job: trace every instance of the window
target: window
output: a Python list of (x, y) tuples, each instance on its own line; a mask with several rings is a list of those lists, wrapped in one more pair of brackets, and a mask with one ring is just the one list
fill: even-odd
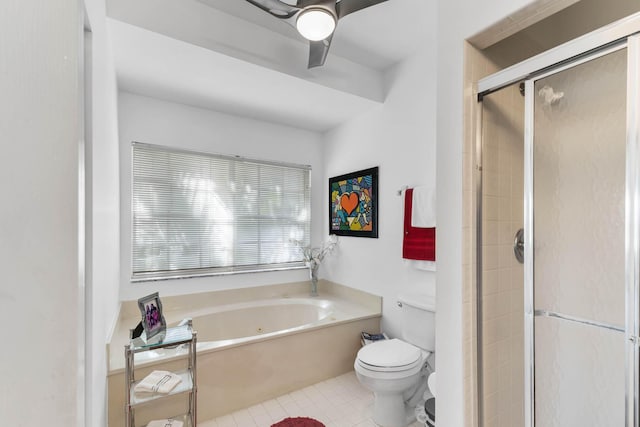
[(250, 272), (283, 269), (303, 266), (302, 253), (293, 241), (308, 245), (310, 240), (310, 167), (265, 162), (234, 157), (175, 150), (153, 145), (133, 143), (132, 200), (132, 281), (240, 272)]

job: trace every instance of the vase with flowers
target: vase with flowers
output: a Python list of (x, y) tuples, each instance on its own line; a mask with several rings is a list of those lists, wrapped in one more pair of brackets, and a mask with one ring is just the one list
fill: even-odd
[(301, 250), (305, 264), (309, 270), (309, 273), (311, 281), (311, 290), (310, 295), (313, 297), (318, 296), (317, 288), (318, 276), (318, 270), (321, 263), (325, 256), (332, 252), (337, 244), (337, 236), (333, 235), (325, 242), (320, 247), (302, 246), (300, 241), (295, 241), (295, 243)]

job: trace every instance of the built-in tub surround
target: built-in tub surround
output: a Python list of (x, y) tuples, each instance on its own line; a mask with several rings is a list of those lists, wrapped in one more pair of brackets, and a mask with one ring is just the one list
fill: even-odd
[[(232, 290), (162, 298), (164, 315), (169, 325), (175, 324), (185, 318), (191, 318), (198, 335), (197, 357), (198, 381), (198, 418), (204, 421), (350, 371), (356, 354), (360, 347), (359, 335), (362, 330), (379, 331), (382, 298), (322, 280), (319, 283), (319, 297), (308, 298), (308, 283), (298, 283)], [(129, 329), (134, 327), (140, 319), (136, 301), (127, 301), (122, 304), (120, 315), (109, 346), (109, 427), (123, 426), (124, 390), (124, 360), (123, 349), (128, 340)], [(160, 352), (145, 352), (136, 356), (136, 365), (142, 368), (135, 374), (138, 379), (154, 369), (170, 369), (183, 365), (186, 352), (179, 348)], [(138, 421), (180, 412), (183, 401), (177, 399), (162, 407), (162, 413), (146, 413), (144, 407), (137, 410)], [(148, 410), (158, 410), (157, 406), (150, 406)]]

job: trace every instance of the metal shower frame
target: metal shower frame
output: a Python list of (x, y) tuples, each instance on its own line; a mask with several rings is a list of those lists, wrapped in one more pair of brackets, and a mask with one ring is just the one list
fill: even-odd
[[(640, 424), (640, 13), (637, 13), (484, 78), (477, 82), (477, 102), (481, 103), (484, 96), (516, 83), (525, 82), (524, 187), (524, 224), (525, 236), (533, 236), (533, 128), (534, 82), (541, 78), (575, 66), (620, 49), (627, 48), (627, 108), (625, 199), (625, 298), (626, 310), (624, 331), (612, 325), (599, 324), (595, 325), (621, 331), (625, 333), (625, 427), (634, 427)], [(534, 382), (535, 364), (534, 341), (534, 317), (542, 315), (557, 315), (553, 313), (534, 312), (534, 300), (533, 239), (525, 238), (524, 286), (525, 290), (524, 312), (525, 338), (525, 427), (535, 427), (535, 405)], [(482, 173), (476, 181), (476, 248), (477, 258), (476, 283), (477, 325), (478, 425), (483, 426), (482, 371), (482, 298)], [(476, 170), (481, 170), (482, 160), (482, 109), (480, 105), (475, 118)]]

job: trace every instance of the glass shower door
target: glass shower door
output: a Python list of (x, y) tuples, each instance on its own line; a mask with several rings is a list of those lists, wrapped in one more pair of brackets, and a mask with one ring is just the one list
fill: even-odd
[(525, 235), (534, 236), (527, 244), (525, 274), (531, 295), (533, 346), (530, 350), (535, 360), (533, 371), (534, 413), (536, 427), (599, 426), (625, 426), (625, 176), (627, 115), (627, 51), (624, 47), (527, 83), (527, 106), (534, 111), (529, 116), (528, 177), (526, 181)]

